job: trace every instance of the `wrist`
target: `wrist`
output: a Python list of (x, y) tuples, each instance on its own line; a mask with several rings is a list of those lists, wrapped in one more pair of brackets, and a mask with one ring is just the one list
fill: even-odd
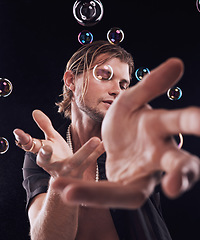
[[(54, 189), (53, 187), (52, 187), (57, 178), (58, 177), (55, 177), (51, 176), (49, 182), (49, 189)], [(56, 190), (54, 190), (54, 191), (55, 191)]]
[(49, 183), (49, 187), (48, 191), (49, 199), (52, 205), (56, 205), (57, 208), (61, 207), (61, 209), (65, 209), (64, 208), (71, 211), (77, 211), (79, 207), (79, 204), (76, 204), (68, 203), (65, 201), (63, 201), (62, 194), (62, 190), (57, 188), (55, 188), (54, 182), (55, 182), (57, 178), (55, 178), (51, 177)]

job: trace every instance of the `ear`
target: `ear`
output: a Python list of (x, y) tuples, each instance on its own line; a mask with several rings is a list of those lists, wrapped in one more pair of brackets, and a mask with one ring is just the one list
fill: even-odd
[(70, 70), (66, 70), (66, 72), (65, 72), (63, 77), (65, 85), (72, 91), (76, 90), (75, 89), (74, 80), (74, 75), (72, 71)]

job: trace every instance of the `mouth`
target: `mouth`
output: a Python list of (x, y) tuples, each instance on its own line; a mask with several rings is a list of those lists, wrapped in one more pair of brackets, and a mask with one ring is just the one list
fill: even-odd
[(110, 105), (113, 103), (113, 100), (103, 100), (105, 101), (101, 101), (104, 103)]

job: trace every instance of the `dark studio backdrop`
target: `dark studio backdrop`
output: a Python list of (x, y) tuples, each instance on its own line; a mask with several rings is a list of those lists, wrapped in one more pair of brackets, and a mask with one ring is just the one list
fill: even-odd
[[(12, 131), (16, 128), (21, 128), (37, 138), (43, 138), (43, 135), (32, 119), (32, 111), (39, 108), (48, 115), (57, 129), (65, 120), (58, 113), (54, 103), (59, 100), (59, 95), (62, 91), (62, 77), (66, 63), (73, 53), (81, 46), (77, 39), (78, 33), (86, 28), (94, 34), (94, 40), (106, 40), (107, 31), (112, 27), (118, 26), (125, 32), (125, 39), (120, 45), (133, 54), (136, 69), (142, 66), (152, 69), (171, 56), (179, 57), (185, 62), (185, 73), (178, 86), (183, 90), (183, 97), (178, 101), (171, 101), (164, 95), (153, 101), (152, 106), (156, 108), (165, 108), (169, 109), (182, 108), (191, 105), (199, 106), (200, 57), (200, 36), (199, 32), (200, 22), (200, 13), (197, 9), (195, 0), (180, 1), (176, 0), (163, 1), (157, 0), (138, 0), (128, 1), (102, 0), (104, 8), (104, 16), (98, 24), (92, 27), (84, 27), (78, 24), (73, 16), (72, 9), (74, 1), (70, 0), (61, 1), (45, 0), (0, 0), (0, 77), (9, 79), (13, 85), (13, 92), (7, 98), (0, 98), (0, 136), (7, 138), (10, 144), (9, 150), (4, 154), (0, 155), (0, 240), (9, 240), (14, 239), (27, 240), (29, 231), (28, 219), (25, 210), (25, 192), (21, 185), (22, 181), (23, 151), (15, 147), (14, 138)], [(200, 239), (200, 182), (189, 192), (175, 200), (170, 200), (162, 195), (163, 213), (172, 236), (176, 240)], [(200, 156), (200, 138), (184, 135), (184, 149)], [(138, 81), (133, 77), (134, 85)]]

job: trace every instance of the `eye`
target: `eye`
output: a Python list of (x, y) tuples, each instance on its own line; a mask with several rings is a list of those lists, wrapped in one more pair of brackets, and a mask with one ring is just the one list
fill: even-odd
[(103, 69), (96, 69), (95, 76), (100, 80), (109, 80), (111, 75), (111, 72), (109, 70)]
[(101, 66), (100, 64), (100, 66), (96, 65), (93, 70), (93, 75), (96, 80), (111, 80), (113, 76), (113, 70), (111, 66), (109, 65), (105, 65)]

